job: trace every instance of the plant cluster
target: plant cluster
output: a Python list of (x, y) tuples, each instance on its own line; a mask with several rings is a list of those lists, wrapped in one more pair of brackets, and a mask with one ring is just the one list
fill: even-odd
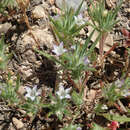
[(12, 8), (14, 6), (15, 0), (1, 0), (0, 3), (0, 13), (4, 14), (4, 12), (7, 7)]

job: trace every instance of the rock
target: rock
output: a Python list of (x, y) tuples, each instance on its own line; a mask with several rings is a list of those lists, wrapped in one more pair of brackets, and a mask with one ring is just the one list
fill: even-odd
[[(69, 8), (71, 8), (72, 7), (75, 11), (77, 9), (82, 1), (83, 0), (56, 0), (56, 4), (59, 8), (63, 8), (64, 4), (65, 1), (65, 5)], [(80, 12), (84, 11), (88, 8), (87, 7), (85, 0), (81, 8)]]
[[(53, 35), (49, 29), (48, 27), (41, 26), (40, 28), (37, 26), (33, 26), (33, 28), (32, 26), (33, 30), (32, 32), (35, 37), (35, 38), (38, 42), (41, 47), (45, 46), (43, 45), (47, 46), (47, 47), (52, 49), (54, 42), (55, 41)], [(16, 46), (18, 52), (21, 53), (25, 53), (25, 50), (29, 50), (27, 49), (33, 47), (31, 46), (35, 46), (37, 45), (35, 41), (30, 34), (30, 31), (28, 31), (21, 36), (22, 38), (19, 39)], [(30, 51), (28, 51), (29, 53), (30, 55)], [(26, 56), (28, 55), (26, 52)]]
[[(19, 38), (16, 44), (16, 51), (18, 52), (18, 56), (20, 64), (20, 66), (17, 66), (17, 64), (14, 65), (17, 69), (21, 76), (24, 80), (32, 80), (33, 76), (34, 78), (35, 69), (40, 67), (42, 64), (42, 63), (37, 57), (36, 53), (33, 49), (33, 47), (36, 47), (37, 45), (35, 41), (31, 35), (30, 36), (30, 31), (28, 31), (24, 33)], [(45, 47), (46, 48), (49, 50), (53, 48), (53, 45), (55, 41), (53, 35), (49, 29), (50, 28), (45, 25), (41, 25), (40, 27), (36, 26), (33, 26), (31, 31), (35, 37), (35, 38), (38, 42), (40, 47), (43, 48)], [(13, 65), (14, 63), (15, 63), (14, 61)]]
[(30, 66), (26, 66), (22, 65), (23, 66), (20, 66), (19, 70), (23, 78), (23, 79), (27, 79), (28, 78), (33, 74), (32, 69), (30, 69)]
[(27, 50), (25, 53), (25, 54), (27, 61), (29, 61), (31, 63), (35, 63), (37, 59), (36, 58), (35, 53), (31, 50)]
[(27, 112), (21, 109), (16, 109), (24, 115), (27, 113)]
[(88, 98), (90, 98), (88, 100), (92, 102), (95, 98), (96, 94), (96, 92), (98, 91), (94, 90), (91, 89), (88, 94)]
[(27, 91), (25, 89), (24, 86), (20, 86), (18, 90), (18, 93), (22, 95)]
[(14, 116), (12, 120), (13, 122), (13, 124), (17, 127), (15, 128), (20, 129), (24, 127), (24, 126), (23, 122), (22, 122), (16, 118)]
[(47, 14), (46, 16), (45, 11), (42, 5), (37, 5), (39, 6), (36, 6), (32, 12), (32, 18), (38, 19), (42, 18), (46, 19), (47, 18)]
[(5, 24), (0, 24), (0, 35), (2, 33), (6, 33), (11, 27), (12, 26), (11, 23), (3, 23)]

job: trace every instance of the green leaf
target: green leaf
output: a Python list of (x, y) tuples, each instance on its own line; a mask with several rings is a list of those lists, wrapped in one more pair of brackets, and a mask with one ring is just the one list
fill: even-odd
[(82, 0), (82, 1), (75, 13), (75, 15), (76, 17), (79, 13), (81, 8), (84, 1), (85, 0)]
[(43, 52), (44, 51), (40, 51), (36, 49), (35, 50), (35, 51), (44, 56), (51, 60), (60, 64), (64, 67), (66, 67), (66, 66), (54, 57), (48, 54)]
[(107, 119), (112, 121), (112, 120), (120, 122), (130, 122), (130, 118), (128, 117), (117, 115), (113, 115), (108, 113), (106, 114), (102, 114), (106, 119), (107, 117)]
[(100, 126), (95, 123), (94, 122), (93, 127), (91, 130), (106, 130), (104, 128)]
[(72, 95), (72, 99), (73, 101), (76, 105), (80, 105), (83, 104), (83, 96), (82, 95), (77, 93), (78, 92), (73, 91)]

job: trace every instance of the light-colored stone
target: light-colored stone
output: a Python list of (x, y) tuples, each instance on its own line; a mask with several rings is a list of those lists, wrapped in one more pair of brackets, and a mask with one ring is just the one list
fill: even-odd
[(25, 89), (24, 86), (20, 86), (18, 90), (18, 93), (22, 95), (27, 91)]
[[(32, 26), (33, 30), (32, 32), (35, 37), (35, 38), (38, 42), (41, 47), (43, 47), (45, 45), (49, 48), (51, 48), (52, 49), (54, 42), (55, 41), (53, 35), (49, 30), (48, 27), (44, 27), (44, 26), (39, 28), (38, 26), (33, 26), (33, 28)], [(34, 46), (38, 46), (37, 45), (35, 41), (31, 35), (30, 36), (30, 31), (27, 32), (23, 34), (21, 39), (18, 40), (17, 44), (17, 48), (18, 52), (23, 53), (25, 53), (26, 48), (29, 44), (30, 47)]]
[(20, 129), (24, 127), (24, 126), (23, 122), (22, 122), (16, 118), (14, 116), (12, 120), (13, 122), (13, 124), (17, 127), (15, 128)]
[[(77, 9), (82, 1), (83, 0), (56, 0), (56, 5), (60, 8), (62, 9), (64, 6), (64, 5), (68, 7), (68, 8), (72, 8), (71, 7), (75, 10)], [(85, 0), (82, 6), (80, 11), (82, 12), (83, 11), (87, 9), (87, 6)]]
[(0, 24), (0, 33), (6, 33), (11, 27), (12, 26), (11, 23), (3, 23), (5, 24)]
[(32, 18), (38, 19), (41, 18), (47, 18), (47, 14), (46, 16), (45, 11), (42, 5), (37, 5), (39, 6), (36, 6), (32, 12)]
[(88, 94), (89, 101), (93, 101), (95, 98), (96, 94), (96, 90), (90, 90)]
[(19, 70), (23, 77), (25, 79), (31, 76), (32, 74), (32, 68), (31, 70), (29, 66), (21, 66), (20, 69), (21, 70)]
[(21, 109), (17, 109), (18, 111), (25, 115), (27, 112)]

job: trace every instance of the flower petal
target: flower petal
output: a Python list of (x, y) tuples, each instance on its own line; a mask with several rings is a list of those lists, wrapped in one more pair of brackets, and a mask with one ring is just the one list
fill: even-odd
[(30, 98), (33, 102), (34, 101), (36, 97), (35, 96), (31, 96)]
[(36, 96), (37, 96), (41, 95), (42, 91), (42, 89), (38, 89), (37, 93), (36, 91)]
[(36, 84), (32, 89), (35, 93), (37, 89), (37, 88)]
[(32, 91), (30, 87), (25, 87), (25, 88), (28, 94), (29, 93)]
[(72, 97), (68, 94), (64, 96), (66, 97), (64, 98), (70, 99)]
[(64, 87), (62, 85), (59, 87), (59, 91), (63, 92), (64, 91)]
[(70, 92), (72, 88), (67, 88), (65, 91), (67, 94), (70, 93)]

